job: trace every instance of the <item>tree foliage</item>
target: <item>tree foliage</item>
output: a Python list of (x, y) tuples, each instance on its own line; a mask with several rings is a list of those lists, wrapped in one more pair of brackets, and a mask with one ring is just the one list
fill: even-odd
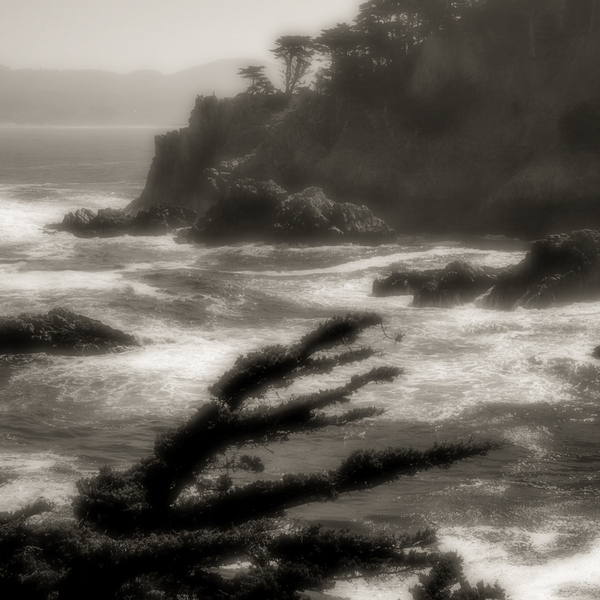
[(462, 559), (454, 553), (449, 553), (435, 558), (430, 573), (419, 575), (419, 583), (410, 590), (414, 600), (506, 600), (506, 593), (497, 583), (492, 586), (481, 581), (474, 587), (465, 579), (462, 567)]
[(309, 74), (312, 61), (315, 51), (313, 41), (310, 36), (296, 35), (285, 35), (279, 37), (275, 42), (275, 48), (271, 50), (276, 58), (283, 60), (284, 65), (282, 74), (283, 78), (285, 94), (293, 94), (301, 83), (304, 77)]
[[(297, 598), (298, 591), (324, 589), (336, 576), (421, 567), (431, 564), (431, 556), (414, 548), (434, 541), (431, 530), (411, 535), (366, 535), (285, 521), (285, 510), (311, 502), (336, 500), (343, 493), (367, 489), (435, 467), (446, 468), (459, 460), (484, 454), (497, 446), (490, 442), (441, 443), (425, 450), (406, 448), (354, 451), (336, 467), (324, 472), (287, 474), (278, 479), (256, 479), (266, 469), (261, 459), (240, 450), (286, 440), (293, 435), (346, 424), (382, 414), (376, 406), (340, 409), (367, 385), (393, 381), (402, 371), (399, 367), (377, 366), (350, 377), (346, 384), (281, 400), (277, 392), (302, 377), (327, 375), (337, 368), (366, 360), (377, 354), (372, 348), (355, 346), (363, 330), (383, 325), (381, 317), (372, 313), (357, 313), (328, 320), (293, 344), (270, 346), (240, 357), (209, 389), (210, 399), (187, 422), (158, 436), (151, 454), (123, 472), (103, 467), (96, 476), (78, 481), (73, 506), (75, 519), (59, 524), (50, 519), (36, 525), (26, 518), (51, 508), (42, 502), (11, 515), (0, 515), (0, 555), (7, 557), (0, 567), (0, 597), (34, 599), (194, 599), (231, 598), (239, 600)], [(224, 567), (237, 560), (246, 561), (247, 567), (227, 576)], [(483, 594), (476, 599), (501, 597)]]
[(239, 68), (238, 75), (245, 79), (250, 80), (246, 91), (252, 95), (263, 94), (272, 94), (275, 90), (274, 86), (264, 72), (266, 65), (256, 66), (250, 66), (243, 68)]
[(462, 38), (474, 34), (493, 46), (489, 52), (498, 59), (515, 55), (536, 60), (551, 59), (567, 47), (574, 36), (589, 35), (600, 30), (600, 0), (579, 0), (573, 3), (560, 0), (368, 0), (360, 5), (358, 13), (352, 24), (338, 24), (322, 31), (315, 41), (326, 65), (317, 74), (318, 90), (348, 93), (361, 97), (397, 97), (406, 93), (413, 67), (426, 39), (433, 34), (444, 36), (456, 35)]

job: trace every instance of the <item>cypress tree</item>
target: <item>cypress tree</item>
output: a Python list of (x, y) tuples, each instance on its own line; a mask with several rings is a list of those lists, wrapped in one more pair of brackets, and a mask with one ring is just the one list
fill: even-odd
[[(383, 413), (377, 406), (331, 411), (332, 406), (346, 404), (367, 385), (392, 381), (403, 372), (399, 367), (375, 367), (356, 374), (343, 385), (274, 402), (273, 391), (285, 389), (301, 377), (330, 374), (335, 368), (359, 363), (378, 354), (371, 348), (356, 345), (359, 335), (368, 328), (382, 326), (382, 317), (373, 313), (356, 313), (328, 320), (293, 344), (270, 346), (240, 357), (209, 389), (210, 398), (187, 422), (158, 436), (153, 453), (124, 472), (104, 467), (96, 476), (78, 481), (73, 506), (75, 520), (59, 524), (49, 518), (35, 525), (27, 517), (52, 508), (42, 502), (13, 514), (0, 514), (0, 555), (6, 558), (0, 567), (0, 597), (34, 599), (193, 599), (232, 598), (237, 600), (297, 598), (300, 591), (325, 589), (336, 576), (423, 567), (434, 562), (435, 555), (414, 549), (434, 541), (432, 530), (410, 535), (367, 535), (286, 521), (285, 510), (311, 502), (336, 500), (341, 494), (368, 489), (433, 467), (446, 468), (458, 460), (485, 454), (498, 446), (488, 441), (437, 444), (423, 451), (410, 448), (354, 451), (335, 468), (325, 472), (288, 474), (278, 479), (260, 479), (235, 485), (232, 476), (239, 472), (262, 473), (265, 467), (259, 457), (240, 453), (242, 449), (289, 439), (293, 435), (347, 424)], [(222, 567), (238, 560), (247, 565), (231, 578)], [(435, 597), (430, 580), (422, 579), (421, 598)], [(487, 589), (497, 594), (498, 588), (481, 587), (483, 600)]]

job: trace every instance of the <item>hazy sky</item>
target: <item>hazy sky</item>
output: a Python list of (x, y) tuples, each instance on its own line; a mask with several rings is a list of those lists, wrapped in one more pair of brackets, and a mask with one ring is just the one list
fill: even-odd
[(351, 22), (363, 0), (0, 0), (0, 64), (13, 68), (42, 68), (65, 69), (93, 68), (124, 72), (139, 69), (153, 69), (169, 73), (222, 58), (251, 58), (273, 60), (269, 51), (278, 35), (294, 33), (316, 35), (324, 28), (339, 22)]

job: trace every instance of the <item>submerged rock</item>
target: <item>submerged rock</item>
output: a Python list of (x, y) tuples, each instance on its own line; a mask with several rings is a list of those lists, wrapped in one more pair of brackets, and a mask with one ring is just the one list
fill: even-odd
[(43, 315), (21, 314), (15, 317), (0, 317), (0, 354), (26, 354), (40, 352), (64, 355), (94, 355), (124, 349), (129, 346), (139, 346), (134, 337), (116, 329), (110, 327), (97, 320), (77, 314), (62, 308), (56, 308)]
[(472, 302), (492, 286), (496, 280), (498, 273), (497, 269), (475, 267), (463, 261), (458, 260), (447, 265), (442, 269), (420, 271), (413, 271), (401, 273), (397, 272), (391, 274), (388, 278), (375, 280), (373, 284), (373, 294), (377, 296), (414, 295), (413, 306), (420, 307), (441, 307), (448, 308)]
[(530, 251), (522, 262), (500, 276), (497, 282), (483, 300), (483, 306), (508, 310), (518, 307), (531, 308), (545, 308), (558, 303), (592, 300), (600, 298), (600, 232), (591, 230), (581, 230), (566, 234), (555, 234), (534, 242)]
[(227, 184), (223, 199), (209, 209), (204, 217), (188, 230), (183, 230), (177, 238), (178, 242), (205, 242), (213, 245), (244, 241), (315, 243), (341, 243), (346, 242), (376, 244), (394, 239), (394, 231), (382, 220), (378, 218), (365, 206), (359, 206), (349, 203), (338, 203), (328, 198), (321, 188), (314, 187), (308, 188), (302, 192), (290, 195), (273, 181), (258, 181), (250, 179), (231, 179)]
[(165, 235), (175, 229), (189, 226), (197, 220), (197, 214), (193, 210), (167, 204), (158, 204), (150, 206), (147, 210), (141, 210), (134, 216), (127, 214), (122, 210), (110, 208), (100, 209), (97, 214), (90, 210), (83, 208), (64, 216), (62, 223), (46, 226), (50, 229), (69, 232), (78, 237), (115, 237), (124, 235), (147, 236)]

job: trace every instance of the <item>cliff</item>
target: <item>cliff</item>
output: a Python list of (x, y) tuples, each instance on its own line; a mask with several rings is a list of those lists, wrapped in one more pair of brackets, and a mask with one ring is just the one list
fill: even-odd
[(157, 138), (157, 150), (144, 193), (131, 209), (167, 201), (203, 212), (214, 203), (214, 191), (203, 170), (225, 159), (241, 158), (220, 167), (242, 176), (274, 181), (292, 192), (319, 185), (331, 199), (366, 204), (400, 232), (498, 233), (528, 238), (584, 227), (600, 227), (600, 71), (596, 68), (600, 50), (600, 33), (592, 32), (564, 40), (556, 51), (510, 50), (491, 35), (431, 36), (424, 42), (405, 91), (397, 97), (358, 99), (338, 94), (322, 95), (306, 90), (287, 107), (266, 107), (244, 95), (233, 100), (199, 99), (192, 113), (189, 127)]
[(218, 99), (213, 96), (204, 97), (198, 96), (190, 116), (188, 127), (155, 136), (155, 155), (149, 171), (145, 188), (140, 196), (126, 207), (126, 212), (133, 213), (156, 204), (168, 203), (193, 209), (200, 213), (205, 212), (216, 200), (213, 180), (205, 170), (225, 158), (233, 158), (251, 152), (264, 137), (268, 122), (281, 106), (281, 97), (273, 96), (270, 100), (272, 106), (250, 96), (244, 95), (234, 99)]

